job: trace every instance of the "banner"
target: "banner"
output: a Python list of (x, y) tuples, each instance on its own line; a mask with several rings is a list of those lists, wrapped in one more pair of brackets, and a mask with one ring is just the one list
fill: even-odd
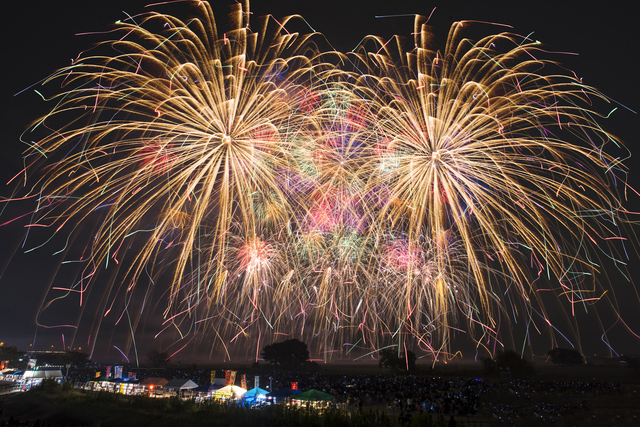
[(216, 373), (216, 371), (214, 370), (211, 371), (210, 383), (215, 383)]
[(298, 382), (292, 382), (291, 385), (291, 389), (294, 390), (298, 390)]
[(259, 378), (260, 378), (257, 374), (254, 378), (254, 387), (257, 388), (258, 388), (260, 383)]
[(231, 371), (230, 380), (230, 384), (228, 385), (234, 385), (235, 383), (235, 382), (237, 371)]
[(115, 366), (114, 369), (114, 378), (122, 378), (122, 376), (123, 366)]
[(136, 372), (129, 372), (128, 374), (128, 378), (131, 380), (135, 380), (136, 378)]
[(101, 372), (99, 371), (98, 370), (95, 374), (95, 378), (99, 378), (101, 376)]
[(28, 362), (28, 369), (31, 369), (35, 368), (37, 361), (37, 359), (32, 359), (30, 358)]
[(225, 373), (225, 386), (227, 385), (231, 385), (231, 379), (230, 381), (231, 376), (231, 372), (230, 370), (226, 370)]
[(107, 366), (106, 369), (106, 377), (109, 378), (111, 377), (111, 366)]
[(241, 378), (241, 388), (242, 388), (246, 390), (247, 388), (246, 374), (243, 374)]

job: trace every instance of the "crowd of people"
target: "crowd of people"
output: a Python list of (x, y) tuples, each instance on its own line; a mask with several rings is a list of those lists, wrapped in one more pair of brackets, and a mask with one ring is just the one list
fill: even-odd
[[(485, 411), (495, 420), (506, 425), (514, 425), (529, 422), (533, 419), (538, 422), (549, 425), (558, 425), (559, 420), (564, 419), (569, 416), (582, 416), (591, 409), (587, 399), (599, 398), (605, 396), (618, 395), (622, 394), (622, 388), (619, 382), (605, 381), (564, 381), (536, 380), (530, 379), (528, 380), (516, 380), (497, 382), (492, 385), (487, 394)], [(562, 399), (558, 399), (561, 395)]]

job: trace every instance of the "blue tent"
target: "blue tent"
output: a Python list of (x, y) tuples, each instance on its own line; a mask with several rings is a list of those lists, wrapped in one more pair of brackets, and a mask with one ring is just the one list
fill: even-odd
[(268, 391), (258, 387), (249, 390), (243, 395), (242, 400), (248, 403), (253, 403), (258, 399), (265, 399), (267, 394), (268, 394)]

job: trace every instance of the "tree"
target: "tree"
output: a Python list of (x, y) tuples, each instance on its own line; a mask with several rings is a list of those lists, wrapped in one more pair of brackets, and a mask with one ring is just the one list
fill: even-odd
[(22, 369), (26, 366), (27, 362), (27, 358), (24, 351), (19, 350), (16, 346), (0, 343), (0, 360), (4, 362), (8, 362), (8, 367), (15, 369)]
[(270, 344), (264, 347), (262, 353), (262, 358), (270, 363), (290, 367), (303, 365), (308, 358), (309, 360), (309, 352), (306, 344), (296, 339), (290, 339), (282, 342)]
[(551, 358), (551, 363), (562, 365), (579, 365), (585, 363), (584, 357), (578, 351), (571, 349), (560, 348), (556, 348), (551, 350), (546, 354)]
[(63, 358), (64, 363), (66, 364), (68, 363), (74, 366), (83, 367), (87, 365), (90, 361), (89, 354), (77, 351), (68, 351), (64, 353)]
[(408, 351), (400, 354), (395, 350), (391, 348), (387, 348), (379, 351), (379, 367), (387, 367), (395, 371), (405, 370), (412, 371), (415, 367), (416, 355), (412, 351)]
[(169, 363), (171, 359), (166, 352), (162, 352), (156, 349), (153, 349), (147, 353), (147, 360), (148, 364), (155, 368), (159, 368), (164, 367)]

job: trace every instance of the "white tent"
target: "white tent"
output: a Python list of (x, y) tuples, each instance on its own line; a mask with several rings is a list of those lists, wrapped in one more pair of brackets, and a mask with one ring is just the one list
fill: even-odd
[(28, 389), (34, 386), (41, 384), (43, 380), (53, 379), (58, 382), (61, 382), (63, 378), (62, 372), (60, 367), (37, 367), (32, 370), (25, 370), (22, 379), (22, 384)]
[(199, 386), (191, 380), (185, 379), (173, 379), (164, 385), (164, 390), (173, 390), (177, 391), (182, 390), (189, 390), (195, 388)]
[(60, 367), (39, 367), (33, 370), (25, 370), (23, 376), (23, 380), (39, 380), (50, 379), (61, 380), (63, 377), (62, 372)]

